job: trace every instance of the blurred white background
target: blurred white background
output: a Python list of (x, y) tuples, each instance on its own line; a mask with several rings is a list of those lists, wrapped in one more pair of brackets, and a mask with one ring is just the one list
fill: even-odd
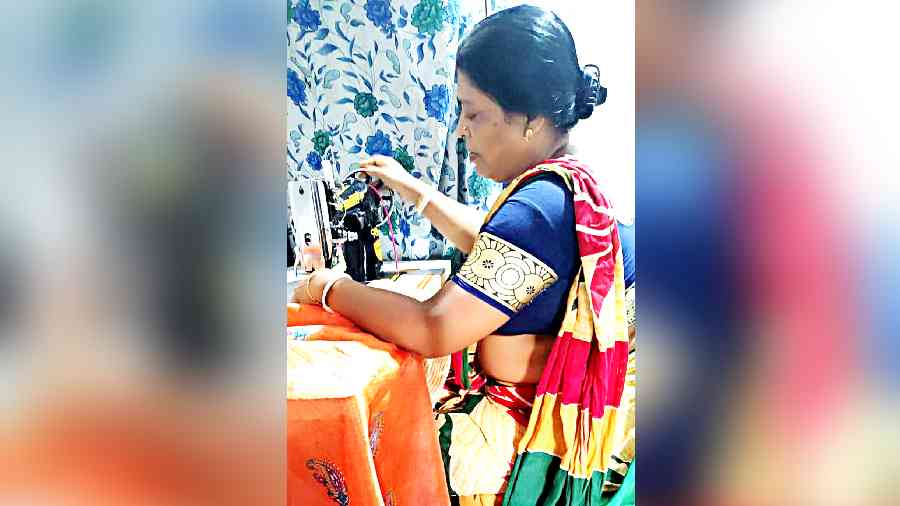
[(601, 83), (609, 89), (608, 102), (595, 110), (593, 117), (580, 123), (572, 132), (572, 141), (579, 151), (579, 156), (592, 166), (608, 186), (607, 194), (617, 208), (620, 218), (633, 219), (635, 211), (634, 181), (635, 153), (634, 135), (635, 65), (634, 2), (617, 0), (533, 0), (527, 2), (553, 11), (560, 16), (572, 32), (581, 65), (594, 64), (600, 68)]

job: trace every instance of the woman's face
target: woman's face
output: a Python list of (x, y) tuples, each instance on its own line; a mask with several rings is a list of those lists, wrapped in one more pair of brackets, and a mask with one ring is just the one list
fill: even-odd
[(471, 160), (480, 175), (493, 180), (503, 182), (517, 176), (527, 165), (531, 157), (524, 135), (527, 120), (524, 114), (506, 114), (496, 101), (476, 87), (466, 74), (460, 71), (457, 76), (458, 80), (457, 94), (462, 107), (457, 133), (465, 137)]

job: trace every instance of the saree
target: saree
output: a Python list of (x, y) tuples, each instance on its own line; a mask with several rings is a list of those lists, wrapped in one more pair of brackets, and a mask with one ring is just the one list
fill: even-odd
[(436, 408), (436, 423), (451, 497), (461, 505), (621, 505), (634, 503), (635, 379), (635, 344), (628, 334), (623, 258), (616, 224), (611, 207), (588, 168), (571, 158), (549, 159), (522, 174), (507, 186), (485, 219), (486, 224), (516, 190), (532, 178), (554, 173), (562, 179), (573, 195), (579, 260), (578, 273), (569, 287), (562, 322), (538, 385), (510, 385), (481, 376), (473, 359), (473, 346), (454, 355), (448, 395)]

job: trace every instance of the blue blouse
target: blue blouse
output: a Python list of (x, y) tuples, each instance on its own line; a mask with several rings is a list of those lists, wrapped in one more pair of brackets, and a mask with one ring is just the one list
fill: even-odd
[[(532, 333), (555, 335), (561, 326), (568, 292), (580, 265), (572, 193), (560, 177), (553, 173), (532, 178), (515, 191), (481, 229), (475, 245), (467, 260), (452, 281), (484, 302), (508, 315), (511, 319), (493, 333), (501, 335), (511, 335)], [(623, 254), (630, 259), (632, 283), (634, 278), (633, 227), (629, 241), (622, 240)], [(630, 275), (626, 267), (626, 279)]]

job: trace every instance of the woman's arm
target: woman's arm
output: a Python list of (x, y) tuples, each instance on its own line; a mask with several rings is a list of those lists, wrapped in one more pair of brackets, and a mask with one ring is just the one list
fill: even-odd
[(458, 249), (466, 254), (470, 253), (484, 219), (484, 214), (476, 209), (465, 205), (447, 196), (433, 188), (427, 187), (424, 191), (429, 192), (431, 199), (422, 214)]
[(404, 200), (415, 204), (429, 198), (423, 214), (432, 224), (460, 250), (467, 254), (471, 251), (484, 219), (484, 213), (467, 206), (443, 194), (422, 181), (412, 176), (394, 159), (382, 156), (376, 156), (361, 163), (360, 169), (381, 180)]
[[(438, 357), (461, 350), (491, 334), (508, 320), (509, 316), (479, 300), (454, 283), (449, 281), (432, 299), (421, 302), (407, 296), (357, 283), (349, 279), (343, 278), (335, 281), (328, 294), (328, 303), (334, 310), (352, 321), (361, 328), (400, 347), (428, 357)], [(319, 301), (325, 285), (328, 281), (341, 275), (332, 271), (318, 271), (310, 278), (308, 294), (305, 281), (296, 289), (293, 301), (301, 303), (314, 303)]]

